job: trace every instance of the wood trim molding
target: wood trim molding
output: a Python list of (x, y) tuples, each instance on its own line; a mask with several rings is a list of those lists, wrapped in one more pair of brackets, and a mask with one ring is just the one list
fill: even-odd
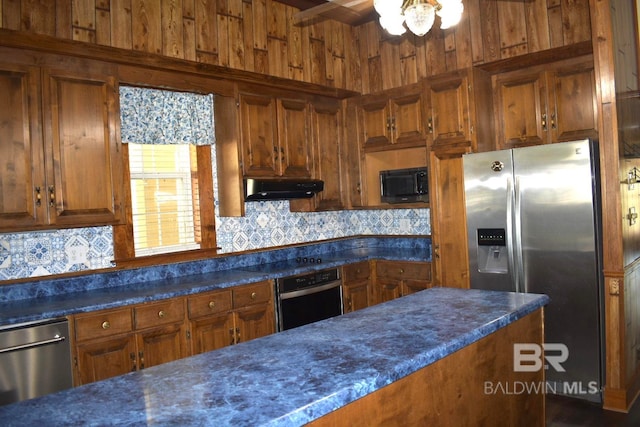
[(220, 66), (161, 56), (147, 53), (71, 40), (64, 40), (53, 37), (5, 29), (0, 29), (0, 46), (25, 49), (53, 54), (65, 55), (83, 58), (100, 60), (121, 65), (127, 65), (159, 71), (170, 71), (214, 79), (257, 84), (261, 86), (273, 87), (342, 99), (358, 95), (357, 92), (272, 76), (248, 71), (232, 69)]

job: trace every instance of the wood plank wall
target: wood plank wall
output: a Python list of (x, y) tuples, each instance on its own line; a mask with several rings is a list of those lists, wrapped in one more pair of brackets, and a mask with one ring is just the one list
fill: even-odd
[(62, 0), (52, 1), (20, 0), (0, 0), (0, 22), (2, 28), (30, 32), (216, 65), (365, 93), (370, 93), (415, 83), (420, 79), (445, 72), (590, 40), (591, 34), (588, 0), (537, 0), (517, 1), (495, 0), (464, 0), (465, 11), (461, 22), (451, 30), (440, 30), (438, 19), (430, 33), (421, 38), (409, 34), (399, 37), (388, 36), (375, 21), (356, 27), (328, 20), (315, 22), (306, 26), (294, 26), (293, 18), (298, 9), (270, 0)]

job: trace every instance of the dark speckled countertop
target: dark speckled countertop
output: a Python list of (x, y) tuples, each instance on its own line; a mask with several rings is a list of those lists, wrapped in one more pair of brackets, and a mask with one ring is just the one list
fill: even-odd
[(299, 426), (330, 412), (420, 369), (486, 336), (545, 305), (549, 298), (542, 295), (442, 288), (433, 288), (362, 310), (229, 347), (38, 398), (0, 407), (0, 426), (98, 426), (116, 425), (139, 426), (155, 425), (198, 426)]

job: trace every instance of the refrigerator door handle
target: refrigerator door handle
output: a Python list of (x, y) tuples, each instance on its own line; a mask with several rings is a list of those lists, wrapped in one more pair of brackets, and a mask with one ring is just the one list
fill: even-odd
[(515, 248), (514, 261), (517, 280), (516, 283), (516, 290), (519, 292), (528, 292), (526, 281), (524, 279), (524, 271), (522, 247), (521, 199), (520, 177), (516, 176), (515, 178), (514, 195), (514, 205), (515, 211), (513, 216), (514, 228), (514, 240)]
[(506, 188), (507, 194), (506, 219), (506, 231), (507, 237), (506, 242), (507, 248), (508, 264), (509, 274), (511, 278), (511, 282), (513, 283), (513, 290), (519, 293), (518, 282), (518, 276), (515, 261), (515, 255), (513, 222), (514, 200), (514, 193), (512, 177), (508, 175)]

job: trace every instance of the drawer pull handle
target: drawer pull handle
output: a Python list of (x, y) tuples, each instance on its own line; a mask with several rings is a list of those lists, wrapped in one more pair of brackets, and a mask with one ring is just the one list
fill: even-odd
[(110, 327), (111, 326), (109, 321), (104, 321), (101, 326), (105, 330), (109, 329)]
[(215, 301), (210, 301), (208, 305), (210, 309), (214, 309), (215, 305)]
[(252, 300), (255, 300), (257, 296), (256, 292), (252, 292), (251, 297)]
[(164, 318), (165, 316), (165, 312), (162, 310), (161, 309), (158, 313), (158, 317), (160, 318)]

